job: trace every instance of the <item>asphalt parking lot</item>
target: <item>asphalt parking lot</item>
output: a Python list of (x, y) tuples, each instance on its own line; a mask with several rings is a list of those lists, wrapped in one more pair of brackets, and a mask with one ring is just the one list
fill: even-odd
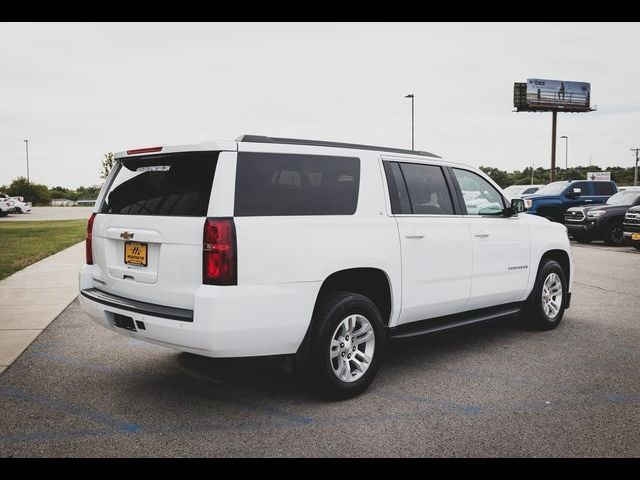
[(314, 398), (273, 359), (219, 360), (178, 353), (114, 334), (93, 324), (74, 301), (4, 373), (0, 374), (0, 456), (540, 456), (640, 456), (640, 289), (640, 253), (632, 248), (573, 245), (576, 273), (572, 306), (558, 330), (538, 333), (525, 329), (514, 319), (390, 345), (386, 361), (369, 391), (356, 399), (331, 404)]
[(10, 214), (5, 217), (0, 218), (0, 221), (31, 221), (54, 220), (88, 219), (92, 213), (93, 207), (39, 207), (35, 206), (29, 213), (19, 214)]

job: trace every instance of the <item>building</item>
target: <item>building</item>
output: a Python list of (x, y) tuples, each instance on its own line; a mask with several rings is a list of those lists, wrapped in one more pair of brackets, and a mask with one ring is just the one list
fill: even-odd
[(75, 206), (76, 202), (73, 201), (68, 199), (52, 199), (51, 202), (51, 206), (66, 206), (64, 207), (71, 206)]

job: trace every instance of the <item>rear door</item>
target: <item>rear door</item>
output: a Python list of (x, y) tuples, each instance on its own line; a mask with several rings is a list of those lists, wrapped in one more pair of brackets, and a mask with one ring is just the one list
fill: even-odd
[(464, 311), (470, 294), (472, 270), (472, 244), (467, 220), (459, 212), (446, 178), (446, 173), (442, 166), (398, 161), (383, 161), (390, 194), (392, 212), (397, 220), (402, 256), (402, 311), (397, 324), (402, 324), (456, 313)]
[(613, 182), (601, 181), (594, 181), (596, 182), (591, 182), (593, 191), (592, 190), (592, 195), (593, 203), (601, 204), (607, 202), (608, 198), (617, 192), (616, 186)]
[(202, 283), (202, 248), (204, 222), (207, 214), (219, 153), (214, 151), (199, 151), (128, 157), (116, 164), (117, 173), (113, 174), (93, 224), (93, 276), (96, 287), (103, 291), (128, 298), (175, 307), (192, 308), (196, 290)]

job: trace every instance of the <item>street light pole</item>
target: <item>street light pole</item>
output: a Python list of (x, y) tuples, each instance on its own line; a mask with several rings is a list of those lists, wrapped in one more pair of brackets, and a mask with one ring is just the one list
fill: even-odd
[(566, 146), (565, 161), (565, 170), (568, 169), (568, 136), (561, 136), (561, 138), (564, 138), (566, 142)]
[(412, 112), (412, 138), (411, 149), (414, 150), (414, 101), (414, 94), (409, 94), (404, 97), (406, 98), (411, 98)]
[(26, 156), (27, 174), (27, 183), (29, 183), (29, 167), (28, 148), (28, 140), (26, 139), (23, 141), (25, 142), (26, 152)]

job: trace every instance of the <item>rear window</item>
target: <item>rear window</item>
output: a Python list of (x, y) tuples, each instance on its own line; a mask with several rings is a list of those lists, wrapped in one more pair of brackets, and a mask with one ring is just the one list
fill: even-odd
[(218, 152), (189, 152), (139, 157), (122, 160), (122, 165), (110, 187), (100, 212), (110, 214), (165, 216), (206, 216), (218, 156)]
[(238, 154), (236, 173), (235, 200), (234, 215), (239, 216), (279, 216), (302, 215), (353, 215), (357, 207), (360, 171), (360, 159), (352, 157), (243, 152)]
[(608, 182), (595, 182), (593, 183), (594, 187), (594, 195), (613, 195), (615, 192), (616, 194), (613, 184)]

